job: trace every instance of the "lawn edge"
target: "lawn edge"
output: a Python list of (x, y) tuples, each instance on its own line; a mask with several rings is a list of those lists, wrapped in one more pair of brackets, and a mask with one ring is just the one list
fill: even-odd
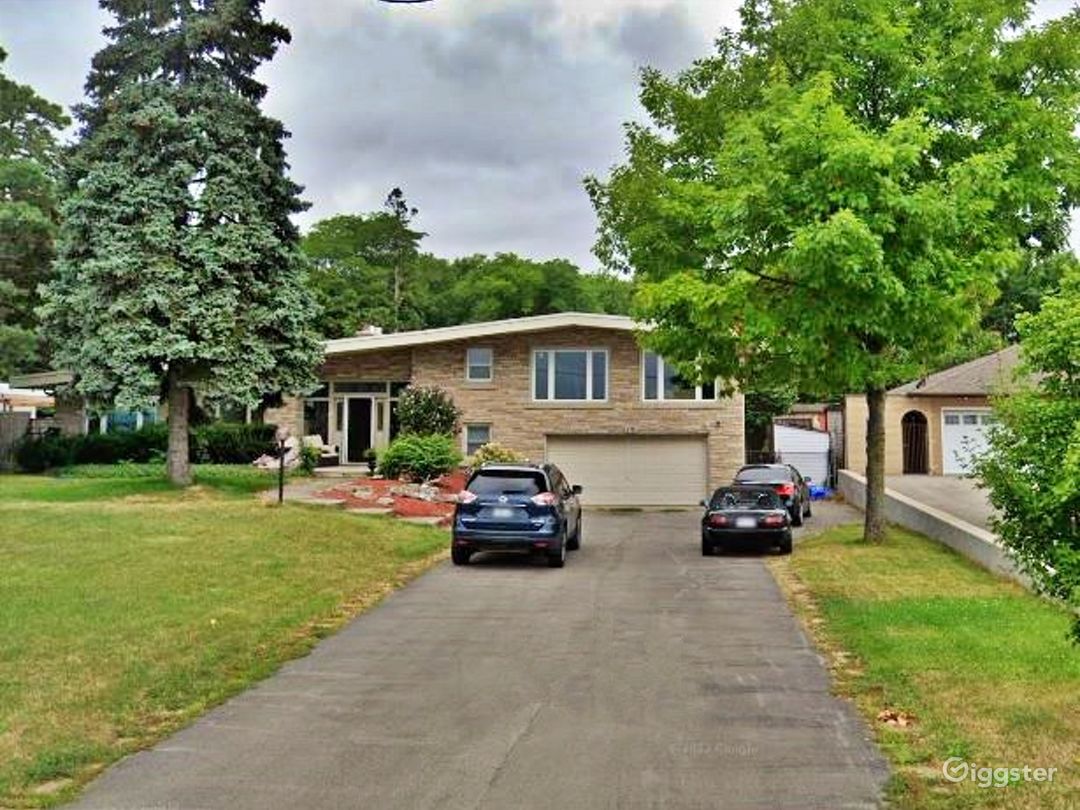
[[(845, 648), (827, 629), (827, 623), (811, 590), (792, 567), (791, 557), (768, 557), (766, 564), (773, 578), (814, 649), (824, 661), (829, 674), (830, 691), (835, 696), (851, 703), (864, 723), (879, 752), (889, 765), (890, 775), (882, 793), (882, 799), (886, 808), (911, 797), (909, 779), (918, 777), (909, 765), (897, 761), (893, 746), (887, 744), (886, 730), (877, 719), (877, 713), (883, 706), (871, 703), (869, 692), (857, 688), (856, 681), (864, 669), (863, 661)], [(829, 528), (801, 538), (803, 543), (828, 533)]]
[[(90, 783), (122, 759), (148, 749), (190, 725), (208, 713), (244, 692), (276, 675), (286, 664), (309, 655), (321, 641), (334, 635), (355, 619), (378, 606), (389, 596), (405, 587), (449, 558), (449, 547), (447, 543), (437, 551), (423, 558), (404, 563), (392, 578), (367, 592), (353, 594), (322, 616), (315, 616), (282, 641), (283, 653), (270, 663), (266, 671), (245, 682), (230, 682), (221, 693), (179, 712), (160, 717), (140, 731), (139, 735), (128, 738), (109, 754), (108, 758), (84, 764), (57, 791), (45, 793), (34, 793), (41, 787), (64, 779), (52, 779), (26, 785), (20, 793), (0, 799), (0, 810), (24, 810), (53, 807), (74, 801)], [(292, 504), (286, 508), (304, 508), (305, 504)], [(396, 520), (374, 516), (373, 520)], [(14, 799), (14, 804), (2, 803)]]

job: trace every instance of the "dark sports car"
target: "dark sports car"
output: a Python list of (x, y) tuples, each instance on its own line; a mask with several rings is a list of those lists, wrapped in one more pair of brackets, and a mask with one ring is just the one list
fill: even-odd
[(705, 509), (701, 525), (702, 554), (707, 557), (726, 545), (733, 545), (737, 542), (753, 541), (778, 547), (782, 554), (790, 554), (792, 549), (791, 522), (789, 512), (773, 488), (766, 486), (744, 486), (735, 485), (717, 489), (710, 500), (701, 502)]

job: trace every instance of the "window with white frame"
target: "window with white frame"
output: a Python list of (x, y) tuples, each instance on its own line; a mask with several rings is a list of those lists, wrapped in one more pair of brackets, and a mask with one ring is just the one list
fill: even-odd
[(538, 350), (533, 352), (533, 399), (539, 401), (603, 401), (607, 399), (608, 377), (608, 355), (606, 349), (560, 349), (556, 350)]
[(465, 452), (467, 456), (472, 456), (483, 446), (491, 442), (491, 428), (490, 424), (468, 424), (465, 428)]
[(467, 349), (466, 358), (466, 380), (472, 382), (490, 382), (493, 377), (493, 350), (489, 348), (474, 348)]
[(680, 376), (675, 366), (664, 361), (663, 357), (651, 352), (643, 352), (643, 378), (642, 383), (643, 399), (655, 401), (709, 401), (717, 399), (717, 387), (715, 382), (707, 382), (700, 385), (691, 384)]

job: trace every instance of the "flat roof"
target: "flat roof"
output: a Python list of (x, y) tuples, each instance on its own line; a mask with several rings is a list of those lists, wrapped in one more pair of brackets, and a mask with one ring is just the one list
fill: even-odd
[(46, 389), (69, 384), (74, 380), (74, 374), (67, 370), (52, 370), (18, 375), (13, 375), (10, 380), (11, 388)]
[(643, 330), (648, 328), (626, 316), (594, 313), (569, 312), (492, 321), (386, 334), (376, 334), (325, 341), (325, 353), (329, 355), (401, 348), (422, 345), (572, 327), (606, 329), (625, 331)]

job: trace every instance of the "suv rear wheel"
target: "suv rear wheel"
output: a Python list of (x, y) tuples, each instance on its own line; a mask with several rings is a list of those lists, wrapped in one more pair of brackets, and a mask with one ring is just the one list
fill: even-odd
[(558, 550), (548, 555), (547, 560), (548, 566), (552, 568), (562, 568), (565, 564), (568, 541), (564, 534)]
[(567, 549), (572, 551), (580, 548), (582, 524), (580, 515), (574, 533), (567, 541)]

